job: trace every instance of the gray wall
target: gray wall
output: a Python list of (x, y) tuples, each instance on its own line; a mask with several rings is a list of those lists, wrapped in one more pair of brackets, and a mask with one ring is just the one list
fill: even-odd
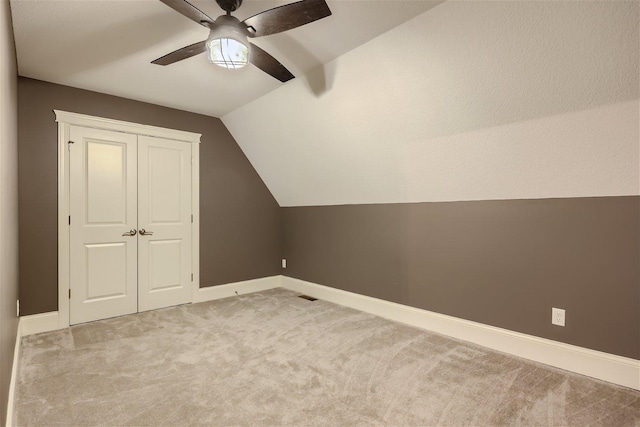
[(57, 128), (53, 109), (202, 133), (200, 149), (200, 274), (202, 287), (280, 274), (281, 214), (278, 205), (239, 147), (219, 119), (102, 94), (20, 77), (18, 83), (19, 117), (20, 290), (21, 314), (31, 314), (57, 310)]
[(18, 137), (17, 114), (17, 71), (9, 2), (4, 1), (0, 3), (0, 422), (4, 423), (7, 415), (7, 404), (17, 329), (16, 302), (18, 295), (18, 176), (17, 165)]
[[(201, 156), (201, 284), (207, 286), (278, 274), (280, 253), (288, 259), (288, 268), (281, 273), (297, 278), (479, 322), (615, 354), (640, 359), (640, 197), (585, 198), (280, 208), (219, 119), (24, 78), (19, 78), (20, 294), (23, 315), (57, 310), (56, 195), (57, 166), (56, 127), (52, 108), (202, 133)], [(567, 325), (564, 329), (550, 325), (551, 306), (567, 309)]]
[[(283, 208), (283, 257), (287, 258), (287, 269), (282, 270), (285, 275), (349, 291), (503, 328), (640, 360), (640, 197), (591, 198), (336, 206)], [(551, 307), (566, 308), (566, 327), (552, 326)]]

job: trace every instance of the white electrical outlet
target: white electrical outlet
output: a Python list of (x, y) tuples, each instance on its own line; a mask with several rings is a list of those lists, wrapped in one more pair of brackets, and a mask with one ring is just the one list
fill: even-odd
[(563, 309), (556, 308), (552, 308), (552, 324), (564, 327), (565, 325), (565, 310)]
[(282, 259), (282, 268), (287, 268), (287, 261), (286, 259)]

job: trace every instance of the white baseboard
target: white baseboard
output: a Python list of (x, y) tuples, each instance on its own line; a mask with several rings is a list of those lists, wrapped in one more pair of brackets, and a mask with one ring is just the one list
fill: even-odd
[(9, 427), (13, 426), (13, 417), (15, 397), (15, 392), (18, 370), (18, 366), (20, 354), (22, 333), (22, 320), (21, 317), (18, 321), (18, 325), (15, 344), (9, 389), (8, 394), (7, 409), (6, 414), (5, 425)]
[(57, 310), (53, 312), (42, 313), (38, 314), (25, 316), (20, 317), (21, 328), (22, 336), (25, 336), (38, 333), (47, 332), (59, 329), (59, 314)]
[[(276, 288), (280, 287), (389, 319), (480, 345), (517, 356), (609, 382), (640, 390), (640, 360), (633, 359), (550, 340), (437, 313), (329, 287), (284, 276), (273, 276), (262, 278), (202, 288), (194, 296), (194, 303), (202, 302)], [(19, 328), (19, 337), (58, 329), (58, 311), (20, 317)], [(17, 368), (17, 356), (14, 360), (14, 372)], [(19, 340), (15, 352), (19, 351)], [(12, 384), (16, 376), (12, 373)]]
[(202, 302), (255, 292), (276, 288), (280, 286), (280, 280), (281, 276), (271, 276), (269, 277), (261, 278), (227, 284), (200, 288), (194, 296), (194, 303)]
[[(240, 294), (262, 291), (280, 286), (280, 276), (273, 276), (262, 278), (203, 288), (200, 288), (194, 295), (194, 303), (203, 302), (233, 296)], [(59, 313), (56, 311), (26, 316), (22, 316), (20, 319), (22, 326), (22, 336), (51, 331), (59, 329)]]
[(382, 317), (470, 342), (503, 352), (577, 373), (631, 388), (640, 390), (640, 361), (533, 336), (412, 307), (333, 288), (281, 275), (281, 287)]

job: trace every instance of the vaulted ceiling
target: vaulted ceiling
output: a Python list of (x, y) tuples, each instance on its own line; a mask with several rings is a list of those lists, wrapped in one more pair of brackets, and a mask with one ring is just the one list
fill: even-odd
[[(283, 85), (251, 65), (240, 71), (229, 71), (209, 64), (204, 54), (167, 66), (154, 65), (150, 62), (168, 53), (207, 38), (208, 30), (179, 14), (158, 0), (11, 0), (19, 73), (23, 76), (219, 117)], [(270, 53), (279, 60), (297, 77), (330, 61), (442, 2), (406, 0), (327, 0), (333, 14), (329, 17), (286, 32), (251, 40), (257, 45)], [(269, 0), (246, 0), (233, 15), (242, 20), (267, 9), (292, 2)], [(213, 18), (224, 14), (214, 0), (196, 0), (191, 3)]]
[(282, 87), (224, 116), (223, 121), (282, 206), (603, 196), (640, 194), (639, 90), (640, 86), (640, 3), (636, 1), (447, 1), (326, 64), (323, 69)]
[[(286, 33), (255, 39), (255, 43), (281, 60), (298, 77), (284, 85), (253, 67), (235, 73), (211, 66), (202, 55), (162, 68), (149, 62), (178, 48), (206, 38), (208, 31), (171, 10), (158, 0), (63, 1), (11, 0), (20, 75), (219, 117), (223, 121), (281, 206), (629, 195), (640, 195), (640, 71), (640, 4), (637, 0), (608, 2), (365, 0), (327, 0), (333, 16)], [(246, 0), (236, 16), (241, 19), (286, 2)], [(212, 0), (193, 2), (212, 17), (221, 14)]]

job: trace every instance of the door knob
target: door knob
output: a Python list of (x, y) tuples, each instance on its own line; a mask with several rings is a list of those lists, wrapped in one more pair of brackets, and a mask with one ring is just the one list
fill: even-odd
[(153, 235), (153, 232), (151, 231), (147, 231), (144, 229), (140, 229), (139, 231), (140, 235)]
[(121, 235), (123, 236), (135, 236), (136, 234), (136, 230), (134, 229), (132, 229), (128, 232), (126, 232)]

